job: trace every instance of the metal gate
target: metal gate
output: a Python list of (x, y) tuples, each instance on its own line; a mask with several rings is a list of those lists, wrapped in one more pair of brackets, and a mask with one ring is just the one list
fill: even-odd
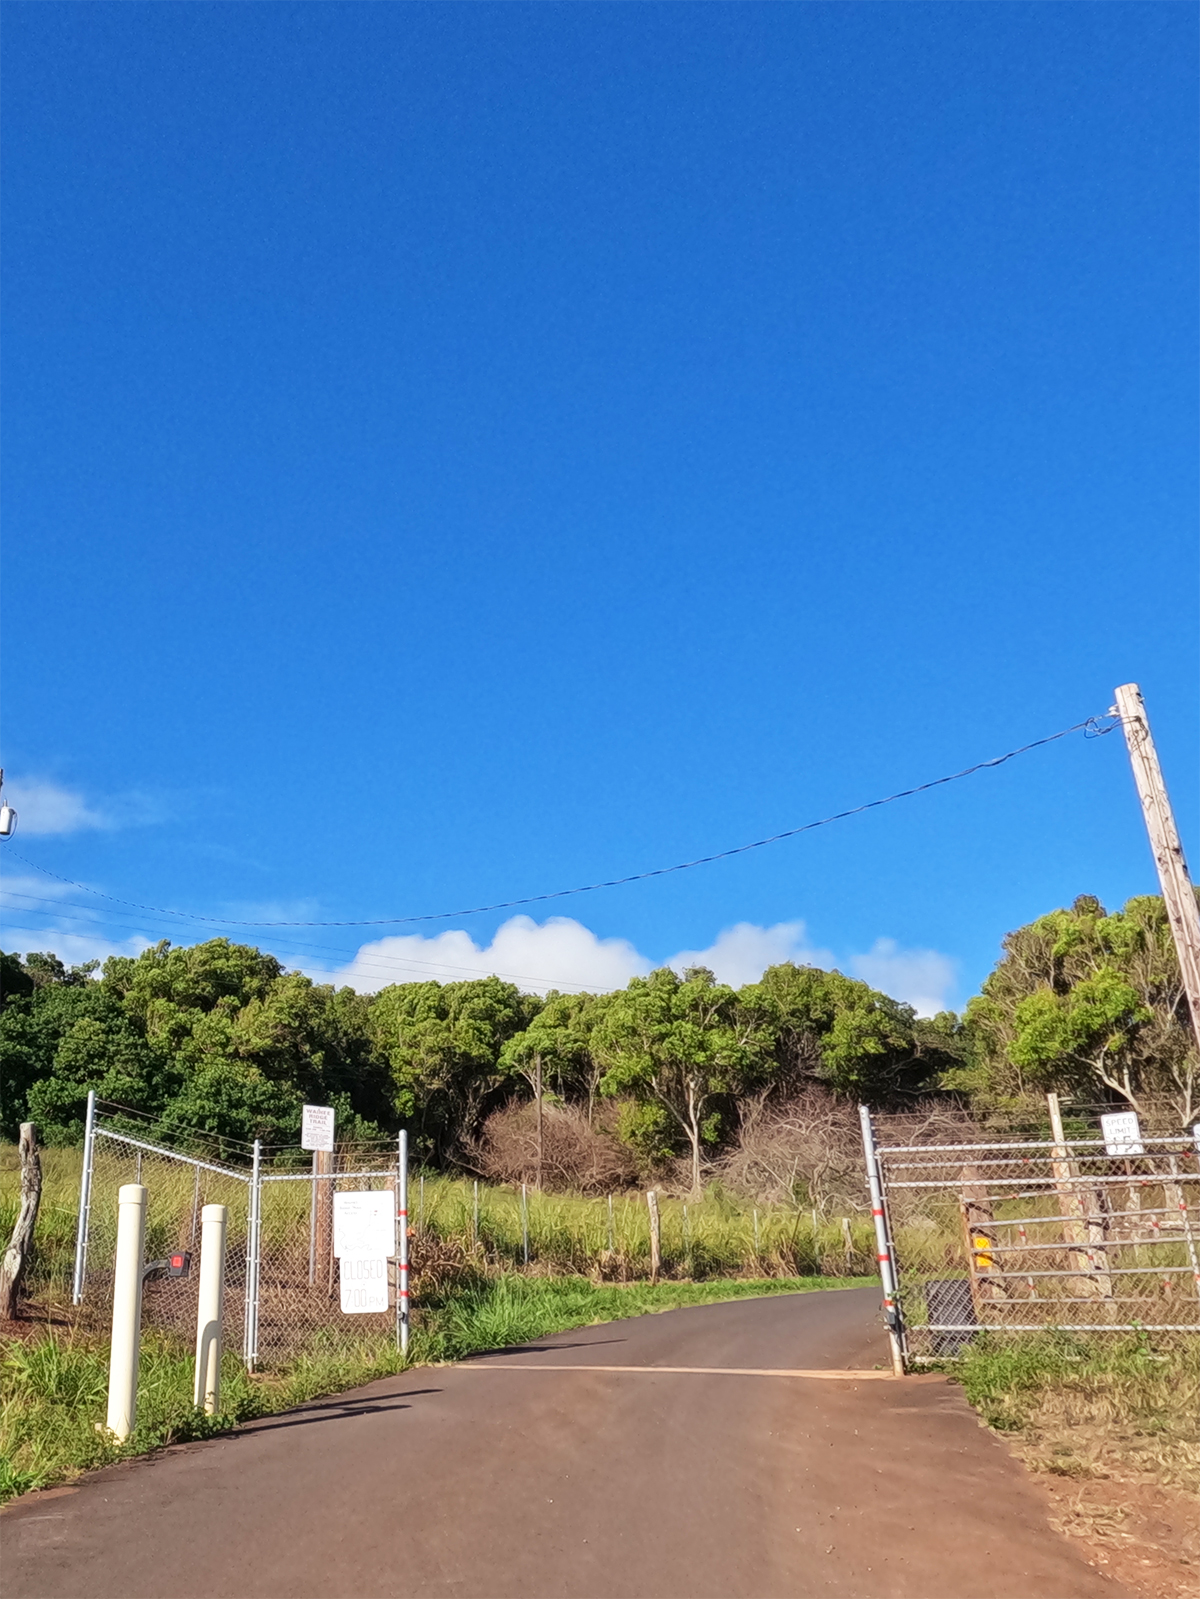
[[(119, 1188), (137, 1182), (148, 1189), (146, 1258), (197, 1249), (203, 1205), (224, 1204), (228, 1210), (223, 1330), (226, 1349), (239, 1350), (247, 1367), (374, 1342), (401, 1340), (396, 1254), (389, 1263), (389, 1311), (343, 1315), (332, 1225), (334, 1192), (397, 1188), (399, 1160), (378, 1149), (339, 1153), (336, 1170), (317, 1175), (301, 1163), (308, 1159), (297, 1150), (264, 1151), (259, 1143), (240, 1147), (227, 1140), (210, 1140), (213, 1157), (172, 1148), (150, 1118), (143, 1129), (127, 1109), (88, 1098), (72, 1296), (82, 1321), (106, 1326), (111, 1307)], [(199, 1270), (185, 1277), (150, 1277), (143, 1293), (143, 1325), (191, 1341), (195, 1336)], [(204, 1135), (195, 1135), (191, 1143), (206, 1149)]]
[(955, 1357), (979, 1334), (1024, 1334), (1056, 1331), (1089, 1334), (1200, 1333), (1200, 1151), (1193, 1135), (1141, 1136), (1134, 1152), (1113, 1155), (1102, 1137), (1065, 1137), (1057, 1141), (1013, 1140), (975, 1128), (914, 1134), (902, 1119), (871, 1115), (862, 1110), (868, 1172), (875, 1180), (880, 1263), (897, 1357), (909, 1365)]

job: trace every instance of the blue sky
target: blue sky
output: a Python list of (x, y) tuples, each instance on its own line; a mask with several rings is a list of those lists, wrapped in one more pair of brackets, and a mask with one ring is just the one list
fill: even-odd
[[(1186, 845), (1196, 858), (1196, 9), (1182, 4), (107, 5), (5, 6), (5, 769), (22, 821), (5, 851), (8, 948), (55, 947), (72, 958), (205, 931), (114, 900), (249, 920), (349, 921), (453, 910), (656, 867), (747, 841), (939, 776), (1107, 710), (1117, 683), (1142, 683)], [(1073, 736), (993, 771), (734, 860), (545, 907), (403, 928), (351, 968), (361, 983), (495, 968), (522, 979), (607, 986), (654, 962), (699, 951), (734, 981), (787, 954), (839, 964), (923, 1005), (962, 1002), (989, 970), (1005, 931), (1088, 890), (1111, 904), (1156, 887), (1121, 739)], [(244, 929), (293, 964), (338, 971), (388, 928)], [(115, 898), (67, 888), (29, 863)]]

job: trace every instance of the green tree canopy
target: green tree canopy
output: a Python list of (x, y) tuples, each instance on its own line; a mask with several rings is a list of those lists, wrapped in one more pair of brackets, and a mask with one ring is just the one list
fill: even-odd
[(681, 977), (667, 967), (635, 980), (611, 1000), (595, 1033), (593, 1046), (606, 1071), (600, 1086), (607, 1095), (628, 1094), (660, 1113), (653, 1123), (643, 1122), (643, 1129), (662, 1128), (662, 1115), (670, 1118), (685, 1140), (690, 1154), (693, 1192), (701, 1192), (701, 1144), (716, 1141), (720, 1130), (718, 1099), (748, 1091), (761, 1076), (770, 1058), (771, 1037), (753, 1011), (742, 1006), (735, 992), (703, 968), (691, 969)]
[(502, 1046), (528, 1025), (540, 1007), (540, 1001), (496, 977), (443, 985), (435, 981), (387, 986), (376, 996), (370, 1012), (373, 1035), (391, 1067), (394, 1109), (402, 1121), (415, 1131), (426, 1153), (442, 1157), (459, 1148), (475, 1134), (485, 1111), (504, 1079), (499, 1063)]
[(1200, 1108), (1200, 1070), (1173, 940), (1161, 897), (1138, 896), (1110, 916), (1093, 896), (1080, 896), (1069, 910), (1057, 910), (1007, 935), (1002, 958), (966, 1011), (973, 1052), (971, 1064), (945, 1075), (944, 1083), (999, 1102), (1016, 1101), (1024, 1094), (1052, 1089), (1126, 1104), (1143, 1114), (1168, 1114), (1179, 1125), (1189, 1125)]
[(925, 1085), (943, 1061), (939, 1042), (944, 1036), (933, 1029), (921, 1030), (912, 1008), (838, 972), (786, 963), (768, 969), (760, 981), (739, 991), (742, 1005), (755, 1013), (774, 1038), (775, 1083), (786, 1092), (814, 1080), (868, 1103), (886, 1104)]

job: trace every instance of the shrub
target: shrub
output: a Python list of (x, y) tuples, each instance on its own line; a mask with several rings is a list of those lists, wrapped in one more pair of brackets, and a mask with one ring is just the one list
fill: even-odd
[[(601, 1194), (626, 1188), (638, 1179), (636, 1157), (612, 1130), (615, 1107), (605, 1106), (591, 1124), (583, 1109), (548, 1100), (542, 1106), (542, 1186), (550, 1191)], [(488, 1117), (474, 1152), (474, 1162), (483, 1176), (496, 1183), (535, 1183), (538, 1166), (537, 1106), (527, 1102), (510, 1104)]]

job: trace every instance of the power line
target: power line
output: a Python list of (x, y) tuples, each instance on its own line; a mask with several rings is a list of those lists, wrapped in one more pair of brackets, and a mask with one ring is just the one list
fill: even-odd
[(710, 864), (777, 843), (967, 777), (983, 770), (996, 768), (1017, 757), (1080, 731), (1091, 737), (1103, 736), (1120, 723), (1093, 715), (1062, 730), (956, 772), (770, 836), (681, 863), (580, 886), (450, 911), (384, 918), (341, 920), (258, 921), (215, 917), (132, 902), (102, 892), (56, 874), (24, 856), (10, 851), (26, 864), (56, 880), (110, 902), (146, 912), (215, 925), (235, 927), (369, 927), (427, 923), (511, 909), (648, 880)]
[[(514, 974), (478, 966), (466, 967), (447, 961), (432, 962), (374, 952), (363, 954), (364, 946), (348, 950), (289, 939), (271, 938), (272, 950), (300, 959), (313, 955), (338, 958), (343, 964), (366, 968), (393, 976), (403, 972), (429, 973), (458, 973), (470, 979), (491, 975), (513, 982), (541, 985), (561, 990), (594, 991), (595, 985), (572, 980), (525, 974)], [(7, 889), (3, 892), (7, 900), (19, 899), (32, 902), (29, 907), (13, 906), (14, 914), (24, 917), (43, 917), (57, 925), (42, 928), (30, 927), (18, 930), (34, 935), (62, 932), (68, 937), (84, 937), (83, 933), (69, 933), (70, 925), (97, 933), (129, 932), (144, 934), (145, 927), (111, 919), (122, 913), (71, 904), (66, 901), (48, 900)], [(72, 910), (85, 912), (81, 917), (62, 913)]]

